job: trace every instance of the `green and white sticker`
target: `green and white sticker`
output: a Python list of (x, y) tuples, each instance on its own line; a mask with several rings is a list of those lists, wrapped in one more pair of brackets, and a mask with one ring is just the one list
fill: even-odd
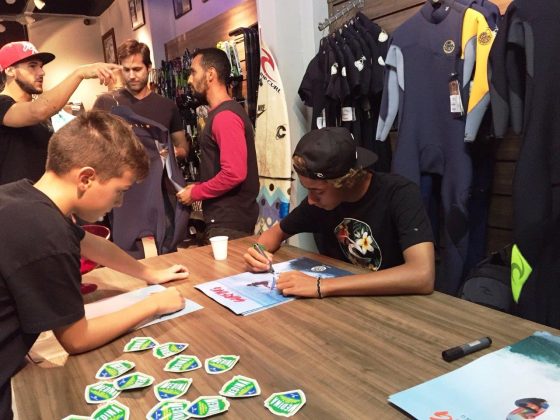
[(117, 389), (121, 391), (147, 387), (151, 385), (154, 381), (154, 377), (140, 372), (126, 375), (120, 378), (114, 379), (113, 383)]
[(126, 352), (132, 352), (143, 351), (148, 350), (155, 347), (159, 345), (158, 342), (151, 337), (134, 337), (126, 344), (123, 351)]
[(61, 420), (90, 420), (90, 417), (78, 415), (71, 414)]
[(184, 350), (188, 347), (188, 343), (179, 343), (169, 342), (158, 346), (153, 349), (153, 354), (155, 358), (161, 359), (169, 357), (178, 354)]
[(92, 420), (128, 420), (130, 416), (130, 411), (128, 407), (122, 404), (117, 401), (113, 401), (100, 407), (96, 410), (94, 412), (90, 418)]
[(164, 368), (164, 371), (179, 373), (191, 371), (202, 367), (201, 363), (197, 356), (191, 355), (178, 355), (168, 362)]
[(205, 360), (205, 369), (207, 373), (212, 374), (218, 374), (226, 372), (233, 368), (240, 358), (240, 356), (232, 355), (219, 355)]
[(301, 390), (293, 390), (284, 392), (274, 393), (265, 400), (264, 405), (270, 412), (276, 415), (286, 417), (291, 417), (299, 411), (306, 402), (305, 393)]
[(219, 393), (225, 397), (238, 398), (242, 398), (251, 397), (255, 396), (260, 395), (261, 391), (257, 381), (254, 379), (250, 378), (240, 375), (236, 375), (229, 381), (225, 383)]
[(181, 399), (174, 400), (168, 400), (160, 402), (151, 409), (146, 416), (146, 419), (151, 420), (184, 420), (189, 418), (187, 411), (187, 409), (190, 403), (189, 401)]
[(187, 414), (192, 417), (197, 418), (203, 418), (222, 413), (228, 410), (230, 405), (227, 399), (221, 396), (201, 396), (194, 401), (188, 406), (187, 410)]
[(131, 361), (124, 360), (117, 361), (106, 363), (99, 369), (95, 376), (96, 379), (111, 379), (116, 378), (129, 371), (135, 367), (135, 363)]
[(87, 403), (92, 404), (99, 404), (105, 402), (110, 401), (116, 398), (121, 392), (116, 388), (112, 382), (98, 382), (98, 383), (87, 385), (85, 389), (85, 398)]
[(163, 401), (171, 399), (176, 399), (186, 394), (193, 380), (190, 378), (179, 378), (175, 379), (169, 379), (162, 382), (154, 386), (154, 392), (156, 397), (159, 401)]

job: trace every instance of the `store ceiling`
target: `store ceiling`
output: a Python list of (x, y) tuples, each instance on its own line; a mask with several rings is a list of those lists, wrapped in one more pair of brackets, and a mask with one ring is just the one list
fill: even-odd
[(45, 15), (73, 15), (87, 17), (96, 17), (101, 15), (115, 0), (43, 0), (45, 5), (42, 9), (38, 9), (35, 5), (34, 0), (17, 0), (12, 4), (7, 4), (14, 0), (0, 0), (0, 14), (4, 17), (11, 16), (15, 16), (29, 12), (36, 18)]
[[(27, 26), (34, 22), (52, 17), (67, 17), (94, 18), (100, 16), (115, 0), (22, 0), (0, 0), (0, 47), (10, 42), (24, 40), (28, 40)], [(40, 9), (35, 6), (44, 2), (44, 6)]]

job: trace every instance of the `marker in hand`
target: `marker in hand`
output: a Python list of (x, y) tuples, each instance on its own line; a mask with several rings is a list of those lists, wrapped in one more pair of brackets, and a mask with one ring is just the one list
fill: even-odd
[(253, 248), (262, 256), (267, 260), (269, 264), (269, 268), (268, 272), (272, 274), (273, 276), (271, 277), (273, 277), (270, 289), (273, 290), (275, 286), (276, 278), (276, 274), (274, 269), (272, 263), (266, 254), (264, 246), (258, 243), (253, 243)]

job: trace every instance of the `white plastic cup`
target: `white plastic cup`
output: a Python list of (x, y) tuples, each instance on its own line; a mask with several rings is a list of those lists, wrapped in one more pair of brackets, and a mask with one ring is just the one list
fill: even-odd
[(214, 257), (217, 260), (224, 260), (227, 258), (228, 236), (216, 236), (209, 239), (211, 244)]

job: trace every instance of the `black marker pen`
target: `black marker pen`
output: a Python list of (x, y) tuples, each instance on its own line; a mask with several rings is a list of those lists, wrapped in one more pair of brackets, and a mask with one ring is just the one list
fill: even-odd
[(492, 340), (488, 337), (484, 337), (480, 339), (457, 347), (451, 348), (442, 352), (442, 358), (447, 362), (451, 362), (460, 358), (467, 355), (482, 349), (490, 347)]

